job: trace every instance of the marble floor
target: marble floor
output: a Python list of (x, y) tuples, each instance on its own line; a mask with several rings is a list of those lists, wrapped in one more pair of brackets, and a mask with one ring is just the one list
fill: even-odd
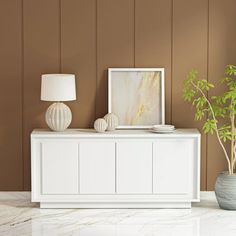
[(126, 236), (179, 236), (177, 235), (186, 236), (236, 236), (236, 211), (226, 211), (219, 209), (213, 192), (201, 192), (201, 202), (193, 205), (192, 209), (102, 209), (47, 209), (39, 209), (38, 204), (30, 203), (30, 193), (23, 192), (11, 192), (13, 193), (0, 192), (0, 236), (27, 236), (31, 235), (36, 236)]

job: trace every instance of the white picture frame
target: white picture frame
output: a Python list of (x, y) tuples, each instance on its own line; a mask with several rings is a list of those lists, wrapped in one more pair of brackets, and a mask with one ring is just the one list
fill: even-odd
[[(119, 124), (118, 129), (148, 129), (157, 124), (165, 124), (165, 88), (164, 84), (165, 78), (165, 72), (164, 68), (108, 68), (108, 112), (113, 113), (117, 115), (119, 119)], [(130, 117), (124, 119), (123, 113), (128, 114), (130, 109), (127, 109), (127, 107), (140, 107), (140, 105), (136, 104), (136, 97), (139, 102), (143, 107), (143, 103), (140, 103), (141, 100), (140, 96), (143, 96), (143, 100), (146, 100), (146, 104), (150, 104), (151, 109), (147, 109), (149, 113), (152, 111), (152, 117), (148, 117), (148, 115), (146, 112), (146, 120), (135, 122), (126, 120), (133, 120), (132, 116), (135, 114), (130, 114), (129, 113)], [(149, 94), (149, 89), (152, 90), (150, 94), (154, 94), (154, 97), (157, 98), (156, 107), (152, 99)], [(127, 95), (131, 90), (134, 95), (131, 99), (126, 99)], [(150, 79), (152, 76), (157, 81), (154, 86)], [(119, 104), (119, 94), (121, 99), (121, 104)], [(122, 105), (124, 105), (124, 109), (127, 111), (122, 111)], [(141, 87), (144, 92), (140, 92), (140, 87)], [(146, 93), (143, 87), (147, 87)], [(145, 115), (145, 111), (142, 111), (143, 116)], [(144, 93), (147, 96), (139, 95)], [(136, 76), (139, 81), (135, 81)], [(127, 81), (129, 86), (126, 88)], [(155, 95), (155, 89), (156, 89), (157, 95)], [(132, 83), (136, 86), (132, 87)], [(147, 85), (147, 83), (151, 85), (148, 87)], [(147, 79), (146, 83), (143, 80)], [(155, 116), (155, 111), (158, 113)], [(136, 112), (137, 115), (141, 113)], [(126, 104), (126, 108), (125, 107), (124, 103)], [(132, 80), (133, 82), (128, 82)]]

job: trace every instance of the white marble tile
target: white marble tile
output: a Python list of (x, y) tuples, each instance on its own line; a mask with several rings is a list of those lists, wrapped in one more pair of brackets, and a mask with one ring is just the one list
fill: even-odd
[(226, 211), (219, 209), (215, 199), (214, 192), (209, 193), (202, 193), (201, 202), (194, 204), (192, 209), (133, 209), (98, 209), (85, 209), (81, 210), (77, 209), (39, 209), (38, 204), (30, 203), (29, 197), (30, 193), (0, 193), (0, 236), (27, 236), (31, 235), (36, 236), (95, 236), (160, 236), (179, 236), (177, 235), (186, 236), (236, 236), (236, 211)]

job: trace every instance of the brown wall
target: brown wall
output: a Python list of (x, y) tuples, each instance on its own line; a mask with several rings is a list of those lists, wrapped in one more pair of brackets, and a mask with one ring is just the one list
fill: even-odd
[[(45, 73), (66, 72), (76, 74), (78, 79), (77, 87), (78, 97), (77, 101), (69, 103), (73, 112), (73, 120), (72, 127), (91, 127), (96, 118), (104, 115), (107, 111), (107, 67), (166, 67), (166, 119), (168, 123), (172, 123), (179, 127), (197, 127), (201, 130), (201, 124), (195, 123), (193, 119), (194, 113), (189, 104), (183, 102), (181, 93), (183, 80), (190, 69), (197, 68), (201, 76), (206, 77), (212, 82), (216, 82), (222, 77), (225, 65), (229, 63), (236, 65), (235, 0), (87, 0), (0, 0), (0, 107), (0, 190), (30, 190), (30, 154), (29, 144), (30, 132), (36, 127), (46, 127), (44, 120), (44, 114), (49, 103), (40, 102), (40, 74)], [(222, 153), (213, 136), (202, 135), (201, 190), (212, 190), (216, 175), (221, 170), (226, 167)], [(222, 88), (215, 91), (221, 92)]]

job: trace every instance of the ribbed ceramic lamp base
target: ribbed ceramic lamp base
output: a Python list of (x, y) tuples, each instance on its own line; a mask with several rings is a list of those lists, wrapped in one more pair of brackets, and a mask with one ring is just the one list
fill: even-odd
[(50, 129), (54, 130), (55, 131), (63, 131), (67, 129), (67, 128), (70, 124), (72, 120), (72, 115), (71, 111), (69, 107), (63, 103), (57, 102), (58, 103), (53, 103), (53, 104), (49, 106), (46, 112), (45, 119), (46, 117), (46, 122)]

